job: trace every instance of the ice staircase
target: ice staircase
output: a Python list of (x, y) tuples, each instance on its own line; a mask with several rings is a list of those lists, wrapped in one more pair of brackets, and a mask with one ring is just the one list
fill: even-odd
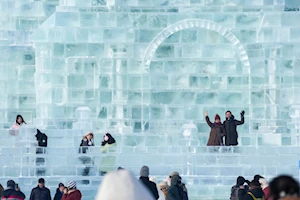
[[(63, 138), (49, 135), (50, 144), (45, 154), (36, 154), (36, 148), (27, 146), (6, 147), (8, 143), (3, 144), (3, 133), (8, 130), (1, 130), (1, 142), (0, 155), (1, 159), (0, 176), (0, 183), (4, 184), (9, 179), (14, 179), (28, 196), (32, 187), (36, 185), (37, 180), (40, 176), (35, 173), (42, 168), (46, 168), (44, 176), (53, 194), (58, 183), (62, 182), (66, 184), (68, 181), (75, 180), (78, 184), (84, 195), (84, 200), (93, 199), (95, 193), (102, 179), (99, 169), (102, 157), (109, 155), (116, 156), (115, 168), (121, 166), (132, 171), (138, 177), (140, 167), (147, 164), (151, 170), (151, 176), (155, 176), (158, 182), (164, 180), (173, 171), (179, 171), (188, 187), (191, 199), (228, 199), (230, 192), (230, 188), (235, 182), (237, 176), (242, 175), (250, 179), (253, 175), (258, 174), (265, 176), (269, 179), (279, 174), (285, 173), (298, 177), (298, 164), (300, 147), (295, 146), (291, 147), (265, 146), (241, 146), (232, 148), (220, 147), (222, 148), (199, 146), (193, 145), (189, 147), (178, 144), (174, 144), (170, 143), (164, 146), (145, 146), (141, 145), (133, 146), (129, 143), (139, 141), (156, 139), (162, 141), (170, 140), (169, 136), (149, 135), (142, 136), (134, 135), (115, 135), (118, 145), (115, 153), (101, 154), (99, 145), (89, 149), (88, 156), (94, 159), (94, 164), (91, 164), (90, 177), (82, 176), (82, 172), (86, 166), (79, 161), (78, 146), (65, 146), (64, 141), (71, 136), (66, 133)], [(36, 163), (36, 157), (45, 158), (44, 164), (40, 166)], [(90, 181), (87, 185), (82, 183), (83, 179)], [(101, 134), (96, 134), (96, 137), (101, 137)], [(185, 143), (185, 141), (180, 141), (180, 143)]]
[[(288, 136), (272, 134), (280, 139), (280, 145), (268, 142), (264, 143), (263, 136), (256, 134), (247, 135), (241, 134), (239, 140), (242, 146), (232, 147), (208, 147), (202, 144), (207, 141), (207, 136), (203, 133), (199, 135), (195, 124), (187, 124), (182, 127), (180, 135), (174, 134), (170, 135), (149, 133), (145, 134), (134, 133), (122, 134), (112, 132), (117, 142), (117, 147), (108, 153), (101, 153), (99, 145), (104, 133), (95, 132), (95, 147), (90, 147), (86, 156), (92, 157), (93, 163), (83, 165), (80, 160), (79, 145), (81, 138), (84, 133), (82, 129), (75, 130), (55, 129), (40, 129), (48, 135), (48, 147), (43, 150), (44, 154), (36, 154), (37, 144), (34, 137), (37, 129), (31, 125), (25, 125), (20, 129), (18, 137), (9, 135), (9, 129), (0, 129), (0, 183), (4, 184), (9, 179), (14, 179), (21, 187), (28, 197), (31, 190), (36, 184), (39, 177), (44, 177), (53, 195), (59, 182), (67, 183), (73, 179), (78, 183), (78, 187), (83, 193), (83, 200), (92, 200), (103, 177), (100, 173), (101, 159), (106, 156), (116, 156), (116, 162), (111, 167), (116, 169), (120, 166), (131, 171), (138, 177), (141, 166), (148, 165), (151, 170), (151, 175), (156, 177), (157, 182), (163, 181), (172, 171), (179, 171), (189, 191), (189, 195), (192, 200), (207, 199), (215, 200), (228, 199), (230, 195), (230, 188), (235, 182), (237, 176), (241, 175), (250, 179), (256, 174), (264, 175), (269, 180), (279, 174), (288, 174), (298, 178), (298, 161), (300, 157), (300, 146), (295, 143), (285, 145), (285, 141), (299, 138), (299, 133), (293, 133)], [(89, 121), (89, 111), (86, 107), (77, 110), (78, 121), (74, 123), (74, 127), (84, 124), (88, 127)], [(290, 123), (291, 128), (296, 126), (299, 116), (299, 106), (293, 106), (290, 110), (291, 116), (295, 119)], [(83, 176), (82, 172), (86, 166), (90, 167), (90, 176)], [(244, 137), (251, 138), (249, 145), (243, 145)], [(36, 161), (41, 158), (45, 160), (42, 164)], [(37, 174), (43, 169), (44, 174)]]

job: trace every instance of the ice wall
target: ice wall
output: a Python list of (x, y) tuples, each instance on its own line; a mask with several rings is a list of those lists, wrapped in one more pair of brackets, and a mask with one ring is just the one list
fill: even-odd
[[(99, 146), (103, 131), (109, 131), (116, 136), (118, 147), (116, 151), (116, 166), (123, 166), (137, 173), (142, 165), (147, 164), (160, 181), (172, 170), (182, 173), (189, 189), (192, 199), (226, 199), (237, 175), (249, 177), (259, 172), (269, 178), (281, 173), (297, 175), (299, 144), (299, 100), (300, 74), (299, 57), (300, 47), (299, 2), (291, 0), (104, 0), (46, 0), (42, 1), (24, 0), (6, 0), (0, 2), (0, 138), (0, 160), (8, 160), (6, 164), (0, 166), (0, 183), (9, 178), (16, 178), (27, 193), (36, 183), (38, 167), (35, 162), (19, 166), (22, 162), (36, 157), (35, 149), (11, 147), (15, 140), (7, 137), (7, 128), (11, 126), (17, 113), (22, 114), (27, 121), (39, 128), (49, 136), (49, 147), (46, 155), (39, 155), (46, 159), (47, 170), (45, 176), (52, 190), (56, 187), (58, 181), (65, 182), (76, 179), (86, 199), (90, 199), (101, 180), (99, 172), (100, 162), (93, 164), (88, 185), (79, 184), (82, 179), (81, 170), (85, 168), (78, 160), (78, 146), (82, 133), (88, 129), (95, 132), (97, 145)], [(241, 110), (246, 110), (246, 123), (238, 129), (240, 147), (233, 149), (220, 149), (206, 148), (209, 129), (204, 120), (204, 113), (207, 109), (211, 118), (218, 112), (224, 120), (225, 110), (231, 110), (238, 119)], [(99, 153), (99, 147), (94, 147), (89, 155), (99, 162), (103, 155)], [(182, 134), (185, 127), (193, 127), (193, 138)], [(79, 107), (89, 107), (80, 110), (88, 113), (88, 118), (78, 116)], [(71, 162), (73, 169), (68, 170)]]
[[(81, 105), (90, 106), (98, 130), (126, 125), (133, 128), (133, 132), (168, 133), (178, 132), (181, 126), (191, 120), (197, 125), (200, 133), (207, 133), (208, 129), (203, 120), (203, 111), (208, 110), (212, 117), (217, 112), (223, 117), (226, 110), (232, 110), (238, 119), (240, 110), (246, 110), (246, 124), (240, 129), (242, 145), (255, 145), (259, 143), (255, 134), (271, 134), (276, 133), (289, 134), (286, 124), (290, 119), (288, 112), (290, 105), (298, 103), (297, 82), (298, 76), (297, 45), (299, 29), (296, 20), (298, 4), (292, 1), (106, 1), (88, 1), (84, 3), (77, 1), (61, 1), (57, 10), (32, 36), (36, 49), (36, 69), (35, 78), (37, 95), (36, 100), (37, 118), (42, 125), (51, 119), (62, 119), (64, 128), (69, 128), (76, 108)], [(287, 139), (283, 142), (291, 145), (291, 140)]]
[(29, 0), (4, 0), (0, 2), (0, 48), (0, 98), (0, 128), (11, 126), (11, 122), (13, 122), (17, 113), (21, 113), (26, 118), (30, 121), (36, 116), (36, 100), (34, 78), (36, 62), (35, 59), (35, 50), (33, 47), (33, 41), (29, 37), (55, 10), (58, 0), (33, 1)]

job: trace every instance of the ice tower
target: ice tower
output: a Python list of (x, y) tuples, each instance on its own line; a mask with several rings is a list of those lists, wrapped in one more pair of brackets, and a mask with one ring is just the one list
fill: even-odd
[[(37, 176), (34, 172), (38, 167), (34, 163), (19, 165), (29, 157), (43, 157), (47, 166), (45, 177), (49, 187), (54, 190), (58, 181), (87, 180), (88, 185), (78, 184), (86, 200), (93, 199), (101, 179), (99, 169), (102, 157), (114, 155), (116, 159), (115, 168), (121, 166), (131, 170), (137, 175), (142, 164), (151, 167), (151, 173), (161, 180), (172, 171), (179, 171), (188, 185), (190, 199), (227, 199), (237, 176), (242, 175), (249, 178), (255, 174), (261, 174), (270, 178), (282, 172), (298, 176), (299, 142), (299, 119), (300, 60), (300, 36), (299, 13), (300, 3), (296, 0), (59, 0), (1, 0), (0, 5), (0, 149), (1, 161), (13, 157), (0, 167), (0, 181), (3, 185), (8, 178), (15, 178), (27, 193), (36, 184)], [(226, 110), (231, 110), (237, 119), (241, 110), (246, 110), (245, 124), (239, 127), (239, 147), (230, 149), (223, 148), (216, 150), (206, 147), (209, 131), (204, 119), (204, 112), (208, 111), (211, 118), (217, 113), (224, 119)], [(49, 138), (49, 146), (46, 155), (36, 155), (33, 147), (19, 147), (15, 144), (21, 138), (8, 136), (8, 129), (14, 121), (16, 114), (22, 114), (27, 122), (46, 133)], [(93, 158), (89, 177), (83, 177), (81, 172), (85, 166), (79, 161), (78, 146), (85, 131), (91, 131), (95, 133), (97, 147), (90, 149), (88, 156)], [(102, 136), (107, 130), (116, 137), (118, 145), (115, 153), (109, 152), (105, 155), (100, 153), (99, 147)]]

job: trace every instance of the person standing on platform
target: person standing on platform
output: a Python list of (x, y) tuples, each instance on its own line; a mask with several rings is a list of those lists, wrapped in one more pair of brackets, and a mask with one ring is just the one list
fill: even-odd
[(224, 145), (223, 140), (224, 135), (225, 137), (225, 132), (224, 125), (221, 123), (220, 118), (220, 117), (217, 113), (215, 117), (215, 121), (213, 124), (210, 120), (208, 116), (208, 112), (207, 111), (205, 112), (206, 120), (207, 124), (209, 125), (211, 129), (210, 134), (209, 140), (208, 141), (207, 146), (222, 146)]
[(27, 124), (26, 123), (21, 115), (17, 115), (15, 123), (13, 124), (11, 128), (15, 130), (19, 130), (19, 129), (23, 124)]
[(225, 145), (228, 146), (237, 146), (238, 144), (238, 137), (237, 126), (240, 125), (244, 124), (244, 117), (245, 111), (241, 111), (241, 121), (236, 120), (232, 114), (231, 111), (227, 111), (226, 114), (226, 119), (223, 124), (224, 125), (226, 134), (225, 135)]
[[(88, 132), (83, 138), (80, 145), (79, 153), (86, 154), (88, 153), (88, 148), (94, 146), (93, 137), (94, 139), (94, 134), (92, 132)], [(83, 155), (79, 157), (79, 158), (85, 166), (86, 165), (92, 165), (93, 163), (93, 161), (91, 157), (87, 155)], [(90, 167), (88, 166), (86, 166), (83, 171), (83, 176), (88, 176), (90, 171)]]
[(101, 163), (100, 166), (100, 174), (103, 175), (104, 175), (109, 172), (115, 170), (116, 160), (116, 156), (110, 154), (114, 154), (115, 150), (116, 145), (117, 147), (116, 141), (111, 134), (107, 133), (106, 133), (103, 138), (103, 140), (101, 146), (101, 152), (108, 155), (102, 157)]

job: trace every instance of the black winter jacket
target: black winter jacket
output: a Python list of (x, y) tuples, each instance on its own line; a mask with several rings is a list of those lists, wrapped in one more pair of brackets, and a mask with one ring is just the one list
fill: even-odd
[(94, 146), (94, 144), (92, 140), (89, 140), (85, 137), (81, 142), (80, 146), (81, 148), (79, 149), (79, 153), (87, 153), (88, 147), (90, 146)]
[(239, 200), (253, 200), (253, 198), (249, 193), (249, 192), (253, 194), (255, 197), (255, 198), (259, 199), (264, 197), (264, 193), (262, 189), (260, 187), (256, 187), (258, 188), (251, 190), (247, 192), (246, 190), (242, 189), (239, 190)]
[(20, 191), (16, 191), (15, 189), (7, 189), (3, 191), (2, 195), (2, 199), (5, 200), (23, 200), (27, 197)]
[(60, 188), (57, 188), (55, 196), (53, 200), (61, 200), (62, 198), (63, 193), (58, 189)]
[(31, 193), (30, 200), (51, 200), (51, 196), (50, 191), (49, 189), (45, 187), (41, 188), (38, 185), (37, 187), (33, 189)]
[(156, 200), (160, 197), (159, 196), (157, 188), (155, 183), (149, 180), (149, 177), (140, 177), (140, 180), (147, 189), (148, 187), (148, 189)]
[(225, 128), (226, 135), (225, 136), (225, 145), (228, 146), (234, 146), (238, 145), (238, 137), (237, 126), (240, 125), (244, 124), (244, 115), (241, 115), (241, 121), (235, 120), (233, 114), (230, 119), (227, 119), (227, 120), (223, 122), (223, 124)]
[(171, 185), (167, 191), (166, 200), (182, 200), (184, 196), (184, 192), (181, 186), (181, 180), (180, 176), (177, 175), (173, 175), (175, 176), (172, 176)]

